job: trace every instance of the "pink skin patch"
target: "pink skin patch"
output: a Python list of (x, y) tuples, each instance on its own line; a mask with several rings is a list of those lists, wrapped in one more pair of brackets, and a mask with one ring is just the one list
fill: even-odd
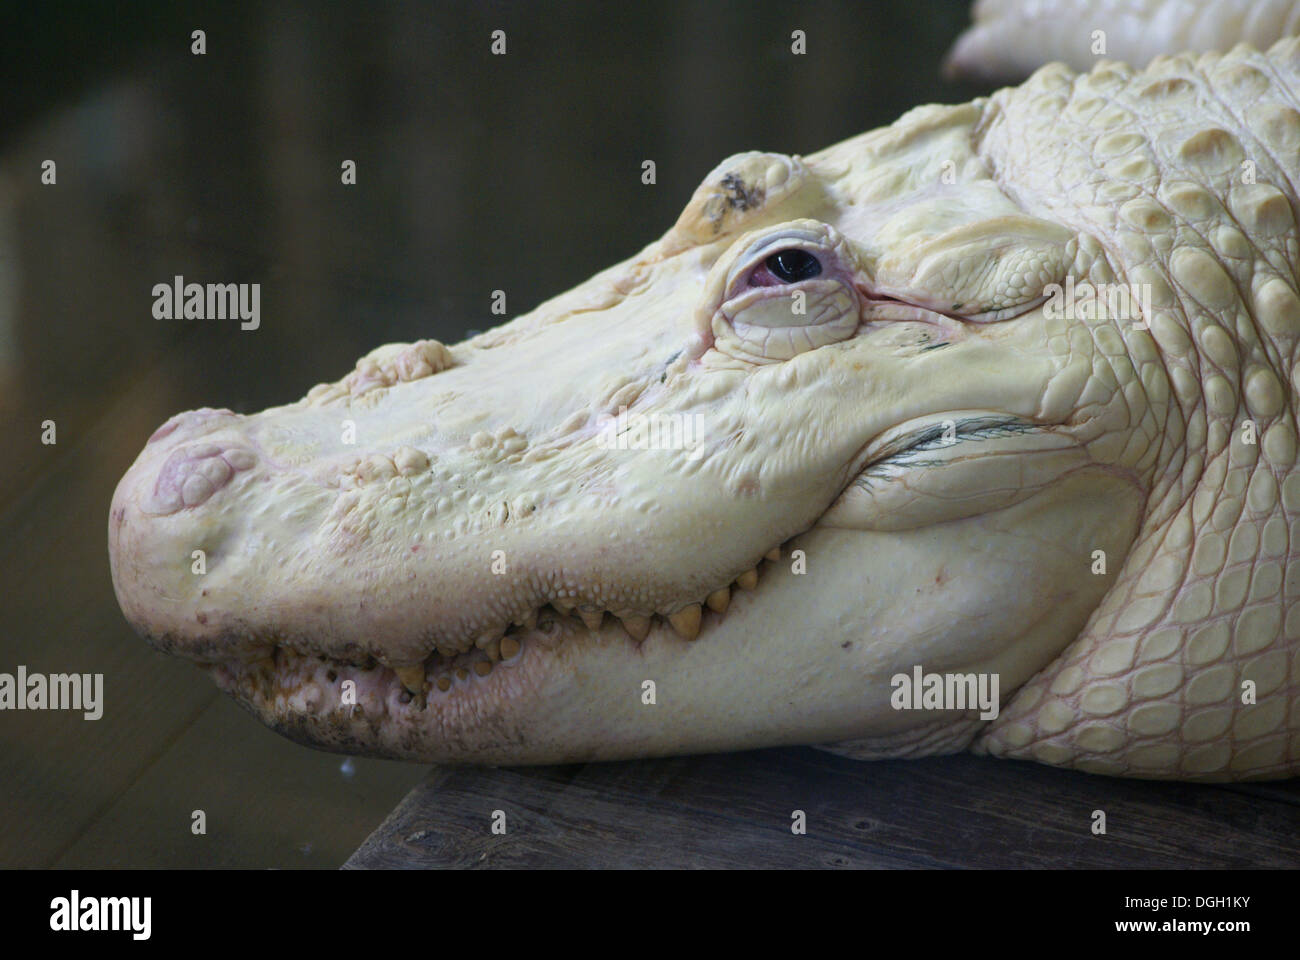
[(167, 437), (174, 433), (178, 428), (185, 427), (187, 432), (199, 433), (198, 428), (214, 420), (232, 418), (236, 416), (233, 412), (227, 409), (202, 408), (191, 411), (187, 411), (172, 417), (154, 432), (146, 443), (151, 444)]
[(225, 447), (211, 443), (202, 443), (175, 450), (165, 461), (154, 485), (149, 513), (168, 514), (200, 505), (229, 482), (236, 472), (250, 469), (257, 461), (252, 451), (242, 447)]
[(783, 286), (786, 282), (776, 277), (769, 269), (764, 261), (750, 273), (748, 282), (750, 286), (756, 287)]

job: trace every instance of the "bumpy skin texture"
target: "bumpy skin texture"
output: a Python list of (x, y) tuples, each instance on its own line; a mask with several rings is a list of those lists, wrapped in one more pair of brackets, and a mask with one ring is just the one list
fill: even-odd
[[(1123, 573), (1074, 645), (1023, 688), (978, 744), (996, 755), (1033, 758), (1103, 773), (1183, 776), (1292, 775), (1300, 766), (1300, 473), (1296, 471), (1295, 378), (1300, 315), (1297, 287), (1296, 185), (1300, 178), (1300, 40), (1280, 42), (1269, 59), (1250, 54), (1162, 57), (1144, 73), (1105, 65), (1078, 79), (1059, 67), (1043, 68), (1013, 96), (994, 96), (982, 148), (1007, 184), (1040, 215), (1070, 224), (1121, 255), (1125, 276), (1152, 285), (1155, 305), (1149, 334), (1118, 328), (1134, 368), (1115, 389), (1144, 389), (1161, 468), (1153, 478), (1142, 531)], [(1241, 681), (1257, 684), (1258, 705), (1241, 707)], [(1260, 441), (1245, 444), (1249, 419)]]
[[(126, 617), (158, 647), (196, 659), (239, 701), (287, 736), (330, 749), (443, 762), (545, 763), (815, 742), (858, 757), (915, 756), (969, 749), (1119, 775), (1205, 779), (1288, 776), (1300, 771), (1300, 509), (1296, 413), (1300, 40), (1269, 50), (1157, 60), (1145, 73), (1105, 62), (1084, 77), (1051, 65), (1019, 87), (959, 107), (926, 107), (806, 159), (754, 152), (729, 158), (707, 177), (672, 230), (637, 256), (502, 327), (450, 348), (430, 341), (379, 348), (342, 381), (317, 387), (301, 402), (247, 417), (207, 410), (180, 415), (157, 432), (117, 488), (108, 525), (114, 581)], [(894, 674), (925, 671), (997, 673), (1005, 709), (991, 724), (970, 711), (897, 711), (890, 704)], [(1144, 285), (1151, 310), (1135, 319), (1080, 308), (1061, 317), (1042, 302), (1052, 283)], [(623, 408), (636, 418), (677, 414), (703, 426), (697, 443), (628, 450), (602, 443), (605, 423)], [(772, 253), (816, 259), (815, 275), (776, 276)], [(192, 550), (205, 550), (206, 573), (192, 572)]]
[(1058, 60), (1079, 71), (1087, 71), (1102, 58), (1123, 61), (1142, 68), (1156, 56), (1175, 51), (1195, 53), (1227, 50), (1236, 43), (1247, 43), (1264, 50), (1281, 38), (1300, 34), (1300, 2), (1296, 0), (977, 0), (973, 9), (973, 23), (949, 52), (944, 68), (947, 76), (998, 82), (1019, 81), (1045, 62)]

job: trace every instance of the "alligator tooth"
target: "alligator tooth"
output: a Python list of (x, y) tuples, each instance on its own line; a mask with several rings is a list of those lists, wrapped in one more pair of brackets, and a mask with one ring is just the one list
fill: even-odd
[(501, 626), (488, 629), (480, 634), (475, 641), (474, 645), (476, 648), (486, 650), (495, 642), (499, 640), (505, 631), (505, 627)]
[(729, 587), (725, 587), (710, 593), (706, 600), (706, 604), (710, 609), (719, 614), (724, 614), (729, 605), (731, 592)]
[(649, 616), (635, 615), (628, 615), (619, 618), (625, 630), (633, 640), (640, 642), (647, 636), (651, 626), (651, 622)]
[(524, 615), (517, 623), (529, 630), (535, 629), (538, 621), (538, 614), (535, 608)]
[(468, 672), (465, 668), (461, 667), (455, 670), (456, 677), (460, 680), (465, 680), (468, 676)]
[(502, 658), (507, 660), (512, 659), (520, 652), (521, 645), (515, 637), (508, 635), (502, 638), (500, 645), (500, 654)]
[(423, 690), (425, 671), (423, 664), (400, 667), (393, 667), (394, 671), (405, 689), (413, 694), (420, 694)]
[(780, 560), (780, 547), (778, 546), (768, 551), (765, 555), (765, 559), (775, 562)]
[(487, 661), (478, 661), (474, 666), (475, 673), (481, 677), (486, 676), (492, 671), (492, 664)]
[(587, 605), (584, 605), (578, 608), (578, 614), (582, 620), (591, 632), (597, 632), (601, 625), (603, 619), (604, 611)]
[(450, 676), (444, 674), (438, 677), (437, 684), (439, 690), (445, 692), (450, 688), (452, 682)]
[(568, 615), (573, 611), (575, 604), (568, 600), (563, 598), (556, 598), (551, 601), (552, 606), (563, 615)]
[(693, 640), (699, 635), (701, 615), (701, 608), (699, 604), (692, 604), (669, 616), (669, 622), (675, 631), (686, 640)]

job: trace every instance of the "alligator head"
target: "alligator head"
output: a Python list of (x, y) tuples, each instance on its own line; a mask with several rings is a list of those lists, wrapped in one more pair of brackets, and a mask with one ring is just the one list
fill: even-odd
[[(1184, 59), (1150, 77), (1108, 64), (1084, 78), (1048, 67), (1020, 88), (960, 106), (916, 108), (894, 124), (804, 158), (768, 153), (733, 155), (707, 176), (669, 233), (636, 256), (507, 324), (449, 348), (433, 341), (383, 346), (299, 402), (246, 417), (209, 409), (178, 415), (157, 431), (116, 489), (108, 530), (114, 582), (126, 618), (159, 649), (191, 658), (246, 707), (288, 737), (328, 749), (441, 762), (540, 763), (847, 741), (858, 756), (912, 756), (970, 747), (1106, 772), (1156, 776), (1239, 776), (1238, 757), (1278, 734), (1278, 725), (1248, 730), (1230, 742), (1192, 737), (1194, 665), (1234, 668), (1213, 708), (1240, 722), (1235, 682), (1253, 670), (1284, 703), (1289, 686), (1249, 659), (1280, 651), (1282, 594), (1233, 597), (1196, 578), (1258, 560), (1232, 533), (1249, 525), (1280, 568), (1270, 532), (1296, 443), (1272, 344), (1300, 329), (1295, 296), (1268, 252), (1296, 241), (1277, 150), (1256, 149), (1260, 179), (1248, 190), (1229, 187), (1236, 126), (1226, 106), (1170, 138), (1135, 126), (1114, 103), (1173, 100), (1214, 84), (1205, 64)], [(996, 675), (1005, 707), (995, 722), (969, 709), (897, 710), (895, 676), (924, 672)], [(1299, 762), (1281, 720), (1282, 750), (1255, 755), (1244, 771), (1277, 775)], [(1143, 283), (1131, 311), (1081, 291)], [(1236, 239), (1205, 229), (1204, 218), (1232, 204)], [(1298, 128), (1278, 105), (1261, 139), (1294, 137)], [(1263, 439), (1249, 450), (1234, 441), (1248, 417)], [(1211, 316), (1262, 316), (1258, 324), (1216, 324)], [(1060, 291), (1080, 291), (1081, 305), (1061, 310)], [(1244, 383), (1218, 374), (1229, 354)], [(1262, 86), (1254, 110), (1265, 110), (1277, 88)], [(1234, 284), (1243, 254), (1255, 279)], [(1208, 536), (1220, 556), (1192, 556)]]

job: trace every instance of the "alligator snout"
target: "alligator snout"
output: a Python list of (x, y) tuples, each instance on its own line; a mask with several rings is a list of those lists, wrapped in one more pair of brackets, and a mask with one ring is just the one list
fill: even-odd
[(167, 648), (197, 630), (205, 647), (233, 625), (209, 605), (209, 598), (222, 592), (232, 573), (245, 564), (248, 523), (243, 516), (251, 488), (267, 478), (257, 467), (265, 459), (242, 427), (246, 420), (227, 410), (199, 409), (173, 417), (152, 434), (139, 457), (117, 485), (110, 512), (109, 549), (114, 586), (127, 617), (139, 631)]

